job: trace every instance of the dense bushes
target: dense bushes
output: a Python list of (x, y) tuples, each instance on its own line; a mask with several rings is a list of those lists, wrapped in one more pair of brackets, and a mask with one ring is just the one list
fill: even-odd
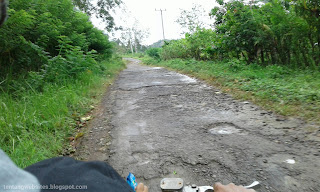
[(10, 0), (9, 19), (0, 29), (0, 148), (6, 152), (19, 166), (24, 167), (43, 159), (56, 156), (61, 153), (64, 146), (67, 142), (66, 138), (73, 135), (78, 124), (80, 118), (92, 108), (93, 101), (104, 89), (104, 83), (109, 83), (111, 79), (124, 66), (120, 58), (112, 59), (111, 44), (105, 34), (92, 26), (88, 16), (76, 9), (70, 0)]
[[(229, 54), (234, 57), (241, 57), (250, 62), (258, 62), (262, 64), (277, 64), (301, 67), (308, 67), (315, 68), (320, 65), (320, 46), (318, 41), (320, 40), (319, 15), (315, 16), (310, 12), (314, 11), (319, 12), (319, 2), (315, 4), (315, 2), (309, 1), (302, 5), (302, 1), (296, 1), (296, 3), (290, 3), (290, 1), (281, 1), (273, 0), (268, 3), (254, 6), (247, 5), (240, 1), (234, 1), (226, 3), (220, 2), (221, 7), (217, 7), (212, 10), (212, 14), (216, 19), (215, 24), (217, 28), (217, 33), (222, 36), (224, 49), (224, 55)], [(309, 22), (310, 19), (317, 22)], [(301, 10), (305, 11), (302, 15)]]
[(262, 3), (250, 5), (238, 0), (225, 2), (219, 1), (220, 6), (212, 9), (211, 15), (215, 20), (215, 29), (198, 29), (190, 34), (186, 34), (185, 38), (169, 42), (164, 46), (161, 55), (161, 59), (184, 58), (193, 58), (198, 60), (229, 59), (235, 58), (246, 61), (248, 63), (257, 63), (261, 65), (269, 65), (276, 64), (289, 66), (292, 68), (305, 68), (318, 69), (320, 65), (320, 6), (319, 1), (293, 1), (287, 0), (281, 1), (275, 0), (271, 0), (266, 3)]
[[(88, 16), (80, 12), (75, 10), (71, 0), (62, 0), (58, 1), (54, 0), (10, 0), (9, 19), (0, 30), (0, 78), (3, 80), (9, 76), (17, 76), (30, 71), (38, 71), (48, 69), (47, 65), (51, 65), (56, 61), (55, 57), (62, 57), (68, 61), (60, 65), (63, 68), (69, 68), (65, 64), (72, 68), (71, 64), (75, 64), (75, 57), (84, 57), (85, 60), (93, 58), (90, 50), (94, 50), (105, 58), (111, 56), (111, 46), (107, 36), (102, 33), (102, 31), (95, 29), (89, 20)], [(79, 68), (89, 67), (87, 63), (86, 65)], [(95, 63), (89, 62), (93, 65)]]
[(146, 53), (151, 57), (155, 58), (156, 59), (160, 59), (160, 53), (161, 49), (159, 48), (151, 48), (147, 50), (146, 49)]
[(171, 41), (166, 43), (163, 47), (163, 50), (161, 56), (163, 59), (182, 58), (194, 58), (199, 60), (201, 59), (203, 60), (212, 59), (214, 56), (213, 52), (215, 48), (216, 34), (215, 32), (209, 29), (202, 29), (198, 28), (193, 34), (189, 34), (189, 33), (186, 34), (184, 39), (176, 40)]

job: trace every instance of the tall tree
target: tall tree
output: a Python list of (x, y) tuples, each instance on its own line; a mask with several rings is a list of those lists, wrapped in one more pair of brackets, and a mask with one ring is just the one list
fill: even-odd
[(293, 2), (296, 11), (299, 16), (306, 20), (309, 25), (309, 39), (310, 45), (312, 48), (312, 53), (317, 63), (320, 64), (320, 1), (318, 0), (288, 0), (286, 1)]
[(133, 23), (130, 25), (128, 22), (126, 27), (122, 28), (121, 37), (122, 38), (120, 38), (123, 44), (128, 46), (130, 49), (132, 53), (141, 51), (143, 42), (145, 38), (147, 38), (149, 35), (149, 31), (148, 29), (144, 29), (140, 26), (139, 22), (135, 19)]

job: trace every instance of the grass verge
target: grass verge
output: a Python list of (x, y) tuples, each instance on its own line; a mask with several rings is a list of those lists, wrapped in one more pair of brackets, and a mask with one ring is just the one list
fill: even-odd
[(320, 123), (320, 72), (318, 71), (291, 69), (283, 66), (273, 65), (264, 67), (256, 64), (247, 65), (238, 60), (224, 61), (201, 61), (176, 59), (165, 61), (160, 61), (149, 57), (145, 57), (141, 60), (146, 64), (166, 67), (187, 74), (192, 75), (208, 82), (213, 85), (218, 87), (224, 91), (231, 94), (238, 99), (250, 100), (256, 104), (285, 116), (295, 116), (312, 122)]
[(81, 74), (79, 78), (66, 83), (63, 86), (51, 83), (45, 83), (43, 91), (37, 92), (32, 89), (19, 93), (19, 96), (17, 97), (5, 92), (0, 93), (0, 143), (1, 149), (5, 151), (17, 165), (23, 168), (29, 165), (44, 159), (60, 155), (67, 142), (67, 138), (73, 134), (76, 125), (76, 121), (90, 110), (90, 106), (99, 101), (100, 95), (104, 92), (106, 87), (125, 66), (120, 58), (102, 62), (102, 64), (106, 69), (103, 73), (95, 74), (90, 71)]

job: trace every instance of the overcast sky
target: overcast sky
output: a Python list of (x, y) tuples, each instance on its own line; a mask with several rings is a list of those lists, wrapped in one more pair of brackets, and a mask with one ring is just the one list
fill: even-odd
[[(174, 22), (178, 19), (180, 13), (180, 9), (191, 10), (194, 4), (198, 4), (202, 6), (205, 10), (207, 15), (213, 7), (217, 5), (216, 0), (123, 0), (126, 6), (126, 9), (130, 11), (131, 16), (123, 18), (124, 14), (118, 14), (114, 16), (117, 23), (120, 23), (123, 25), (123, 21), (121, 22), (120, 19), (122, 16), (122, 20), (130, 21), (132, 18), (136, 18), (139, 22), (142, 28), (149, 29), (150, 34), (148, 38), (144, 41), (144, 44), (151, 44), (163, 38), (162, 31), (161, 16), (160, 12), (154, 10), (157, 9), (167, 9), (163, 13), (165, 36), (166, 39), (176, 39), (181, 37), (181, 30), (180, 25)], [(95, 19), (92, 19), (94, 24), (102, 30), (104, 24)], [(210, 22), (212, 23), (214, 21), (207, 21)]]

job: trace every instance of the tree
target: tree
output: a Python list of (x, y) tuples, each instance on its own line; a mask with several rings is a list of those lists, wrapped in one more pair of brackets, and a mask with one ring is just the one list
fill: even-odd
[(187, 33), (191, 33), (195, 32), (197, 28), (207, 28), (210, 26), (204, 22), (209, 19), (209, 14), (206, 14), (205, 11), (202, 6), (197, 4), (193, 4), (193, 6), (191, 10), (185, 10), (181, 9), (180, 17), (174, 22), (179, 23), (182, 29), (182, 34)]
[(83, 11), (89, 15), (94, 15), (94, 14), (98, 17), (103, 19), (104, 22), (106, 22), (106, 29), (109, 31), (111, 31), (115, 26), (114, 18), (112, 17), (111, 12), (113, 9), (121, 5), (123, 1), (119, 0), (73, 0), (74, 5), (76, 5), (79, 9)]
[(211, 59), (219, 59), (224, 58), (246, 60), (248, 64), (254, 63), (264, 65), (272, 64), (285, 65), (292, 67), (318, 69), (320, 65), (320, 0), (277, 0), (249, 1), (237, 0), (229, 1), (217, 0), (219, 6), (213, 8), (210, 14), (215, 20), (214, 23), (215, 29), (211, 31), (200, 28), (201, 24), (196, 21), (196, 7), (191, 12), (187, 11), (183, 11), (179, 21), (181, 25), (189, 30), (184, 39), (173, 41), (163, 47), (161, 54), (163, 59), (180, 58)]
[(320, 1), (318, 0), (308, 0), (310, 1), (304, 0), (287, 0), (288, 2), (292, 2), (294, 6), (296, 13), (306, 21), (309, 25), (309, 34), (308, 36), (310, 45), (312, 48), (313, 59), (318, 63), (319, 66), (320, 62)]
[(141, 51), (143, 47), (142, 43), (144, 39), (148, 37), (149, 35), (149, 31), (138, 27), (139, 26), (138, 23), (134, 26), (137, 26), (132, 28), (134, 39), (135, 52), (137, 53), (140, 50)]
[(122, 29), (120, 40), (121, 40), (123, 44), (129, 47), (131, 51), (131, 53), (136, 53), (142, 50), (143, 46), (142, 45), (143, 40), (149, 36), (149, 32), (148, 29), (144, 29), (140, 26), (139, 22), (135, 19), (131, 26), (128, 22), (127, 25), (127, 26), (123, 28)]

